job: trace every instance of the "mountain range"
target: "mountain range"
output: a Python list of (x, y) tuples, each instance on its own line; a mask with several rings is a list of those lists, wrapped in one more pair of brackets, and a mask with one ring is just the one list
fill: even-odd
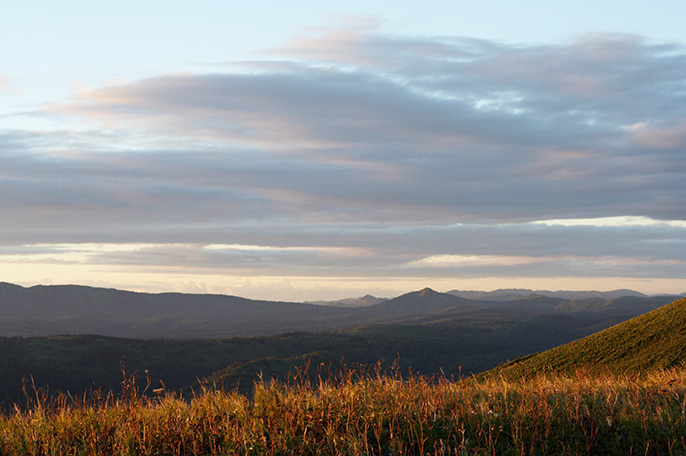
[[(122, 359), (126, 359), (127, 368), (173, 390), (190, 391), (199, 379), (248, 392), (255, 378), (287, 378), (288, 372), (311, 363), (333, 369), (347, 365), (394, 364), (403, 372), (456, 377), (476, 374), (525, 356), (545, 351), (584, 338), (661, 307), (677, 299), (673, 296), (645, 296), (634, 292), (624, 296), (585, 294), (581, 300), (508, 290), (471, 299), (451, 293), (440, 293), (427, 288), (389, 299), (366, 297), (340, 305), (259, 301), (230, 296), (169, 293), (152, 294), (68, 285), (23, 287), (2, 282), (0, 292), (0, 365), (4, 374), (0, 387), (0, 402), (10, 404), (23, 398), (22, 379), (31, 378), (38, 388), (79, 392), (89, 388), (118, 389)], [(514, 299), (502, 300), (508, 292)]]
[[(93, 334), (118, 337), (149, 338), (171, 337), (186, 338), (217, 338), (258, 336), (301, 331), (311, 332), (337, 330), (364, 325), (427, 321), (446, 316), (434, 315), (442, 312), (447, 314), (503, 311), (524, 313), (589, 314), (636, 316), (675, 299), (671, 296), (648, 297), (635, 292), (619, 290), (605, 294), (594, 292), (578, 293), (583, 299), (574, 299), (530, 293), (526, 290), (502, 290), (481, 294), (477, 300), (474, 292), (462, 292), (473, 297), (458, 296), (458, 292), (440, 293), (427, 289), (388, 299), (375, 298), (370, 296), (326, 304), (262, 301), (224, 295), (167, 293), (153, 294), (71, 285), (23, 287), (0, 282), (0, 336), (38, 336), (62, 334)], [(504, 300), (506, 294), (513, 299)]]
[[(523, 299), (532, 295), (538, 295), (564, 299), (568, 300), (587, 299), (615, 299), (628, 296), (641, 297), (648, 297), (648, 295), (628, 289), (619, 289), (605, 292), (597, 291), (567, 291), (563, 290), (557, 291), (524, 289), (499, 289), (492, 291), (476, 291), (452, 290), (447, 293), (473, 300), (504, 301), (513, 301)], [(685, 292), (678, 296), (686, 296)]]

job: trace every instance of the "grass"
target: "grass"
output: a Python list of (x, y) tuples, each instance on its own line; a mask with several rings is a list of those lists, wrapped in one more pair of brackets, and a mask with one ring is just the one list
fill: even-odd
[(28, 395), (28, 404), (0, 417), (0, 455), (145, 455), (316, 454), (385, 455), (420, 454), (491, 455), (574, 455), (583, 454), (632, 455), (686, 455), (686, 367), (681, 366), (638, 376), (622, 375), (589, 375), (585, 370), (570, 374), (541, 375), (525, 380), (509, 380), (499, 376), (480, 381), (473, 378), (455, 382), (440, 378), (386, 374), (380, 370), (350, 370), (311, 382), (302, 370), (283, 381), (257, 381), (250, 396), (205, 388), (188, 401), (170, 393), (154, 397), (146, 397), (130, 376), (125, 375), (120, 395), (102, 394), (97, 391), (78, 397), (64, 395), (46, 400), (38, 391)]

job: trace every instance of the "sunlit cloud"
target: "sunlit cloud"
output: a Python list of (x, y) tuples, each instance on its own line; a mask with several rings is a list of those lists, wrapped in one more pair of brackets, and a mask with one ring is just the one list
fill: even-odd
[[(95, 258), (122, 253), (137, 253), (156, 247), (155, 244), (102, 243), (91, 243), (75, 244), (60, 243), (56, 244), (31, 244), (0, 247), (0, 262), (9, 263), (42, 263), (55, 262), (87, 264)], [(98, 261), (99, 265), (103, 261)]]
[(618, 216), (614, 217), (603, 217), (583, 219), (558, 219), (537, 221), (532, 223), (547, 225), (574, 226), (618, 227), (642, 226), (661, 227), (673, 227), (686, 228), (686, 220), (657, 220), (643, 216)]
[(477, 267), (488, 266), (512, 266), (535, 263), (540, 261), (544, 258), (520, 257), (489, 255), (447, 255), (436, 255), (424, 258), (420, 260), (410, 263), (410, 266), (447, 267), (448, 266), (473, 266)]

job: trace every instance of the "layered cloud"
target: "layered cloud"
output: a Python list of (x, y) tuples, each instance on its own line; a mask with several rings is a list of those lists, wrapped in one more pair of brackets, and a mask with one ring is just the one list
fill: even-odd
[[(625, 35), (592, 35), (561, 44), (515, 45), (456, 37), (405, 37), (381, 35), (370, 23), (350, 28), (313, 30), (281, 48), (263, 51), (264, 60), (227, 63), (224, 72), (171, 74), (81, 91), (65, 102), (47, 107), (43, 114), (81, 126), (41, 132), (0, 132), (0, 206), (9, 217), (2, 222), (0, 258), (28, 258), (51, 245), (92, 244), (78, 261), (144, 267), (183, 266), (199, 274), (208, 269), (239, 275), (420, 277), (425, 276), (531, 276), (684, 277), (686, 250), (686, 135), (686, 53), (684, 47)], [(92, 245), (138, 245), (131, 249), (100, 251)]]

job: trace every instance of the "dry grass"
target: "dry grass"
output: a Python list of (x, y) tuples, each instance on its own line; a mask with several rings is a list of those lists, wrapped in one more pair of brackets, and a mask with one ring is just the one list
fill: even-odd
[(304, 375), (295, 375), (286, 383), (258, 382), (250, 398), (236, 393), (204, 389), (188, 401), (171, 394), (150, 399), (140, 394), (135, 385), (124, 383), (120, 396), (91, 394), (78, 398), (64, 396), (45, 402), (38, 393), (28, 408), (18, 409), (0, 418), (0, 453), (7, 455), (166, 455), (301, 454), (400, 455), (404, 454), (539, 455), (615, 454), (685, 455), (686, 451), (686, 368), (658, 371), (639, 377), (606, 375), (597, 377), (581, 372), (568, 376), (541, 376), (521, 382), (502, 379), (450, 381), (367, 372), (349, 371), (331, 380), (309, 382)]

